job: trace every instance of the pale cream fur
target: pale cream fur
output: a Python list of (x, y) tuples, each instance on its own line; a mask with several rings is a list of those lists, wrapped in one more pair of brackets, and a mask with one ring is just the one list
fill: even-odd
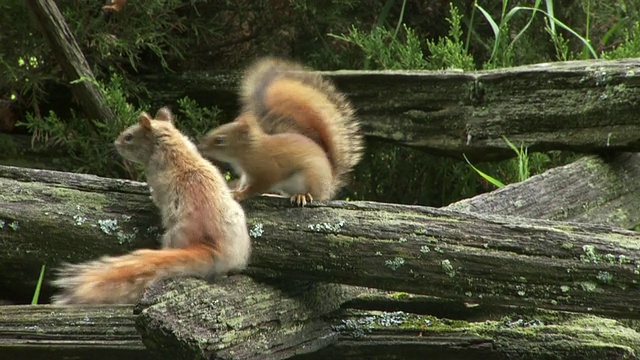
[(116, 149), (125, 159), (145, 165), (148, 185), (153, 188), (152, 201), (159, 207), (165, 232), (162, 238), (162, 250), (137, 250), (130, 254), (117, 257), (107, 257), (77, 265), (65, 264), (53, 284), (63, 289), (62, 293), (53, 297), (53, 304), (100, 303), (133, 303), (140, 297), (147, 286), (162, 278), (181, 276), (197, 276), (204, 277), (242, 270), (248, 265), (251, 249), (251, 245), (243, 209), (233, 198), (221, 173), (209, 162), (201, 157), (193, 144), (173, 126), (171, 112), (165, 108), (159, 110), (154, 119), (145, 113), (141, 113), (139, 122), (123, 131), (115, 142)]

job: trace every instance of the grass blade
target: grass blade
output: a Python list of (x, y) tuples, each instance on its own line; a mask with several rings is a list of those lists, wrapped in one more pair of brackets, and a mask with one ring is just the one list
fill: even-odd
[(478, 169), (472, 164), (471, 163), (466, 156), (466, 155), (463, 154), (464, 158), (471, 168), (487, 181), (499, 188), (501, 188), (505, 186), (505, 184)]
[(43, 264), (41, 268), (40, 274), (39, 277), (34, 293), (31, 303), (31, 305), (37, 305), (39, 297), (41, 286), (43, 280), (45, 268), (45, 264)]

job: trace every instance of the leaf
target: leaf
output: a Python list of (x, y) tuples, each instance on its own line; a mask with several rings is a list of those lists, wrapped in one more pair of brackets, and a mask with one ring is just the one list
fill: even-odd
[(463, 156), (472, 169), (475, 171), (482, 177), (489, 182), (495, 186), (499, 188), (501, 188), (505, 186), (505, 184), (478, 169), (472, 164), (471, 163), (466, 156), (466, 155), (463, 154)]

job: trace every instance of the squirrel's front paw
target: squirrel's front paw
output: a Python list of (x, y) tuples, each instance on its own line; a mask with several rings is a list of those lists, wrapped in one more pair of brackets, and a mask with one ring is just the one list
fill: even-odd
[(234, 200), (239, 202), (243, 200), (247, 197), (247, 193), (245, 191), (241, 190), (231, 190), (231, 193)]
[(307, 193), (308, 194), (296, 194), (291, 196), (290, 198), (290, 202), (295, 205), (303, 207), (308, 203), (310, 203), (314, 200), (311, 194)]

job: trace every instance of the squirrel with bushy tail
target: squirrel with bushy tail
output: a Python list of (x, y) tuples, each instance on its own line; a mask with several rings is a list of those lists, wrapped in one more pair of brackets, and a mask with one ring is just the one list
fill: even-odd
[(354, 108), (343, 93), (339, 92), (330, 80), (298, 63), (274, 57), (265, 57), (248, 66), (241, 81), (240, 90), (241, 111), (234, 121), (220, 126), (208, 132), (198, 144), (199, 151), (206, 157), (228, 163), (241, 176), (238, 187), (234, 191), (234, 198), (240, 201), (253, 194), (272, 192), (289, 195), (292, 203), (302, 206), (314, 200), (322, 201), (332, 199), (340, 189), (348, 183), (348, 175), (361, 159), (364, 151), (363, 138)]
[(147, 182), (152, 189), (152, 200), (160, 210), (164, 230), (161, 249), (141, 249), (122, 256), (105, 256), (100, 259), (79, 264), (63, 264), (52, 284), (63, 290), (52, 298), (52, 304), (100, 304), (135, 303), (142, 295), (146, 287), (161, 279), (182, 276), (207, 277), (240, 271), (246, 268), (250, 257), (251, 245), (244, 212), (239, 203), (234, 200), (223, 176), (217, 168), (201, 156), (193, 143), (174, 126), (172, 113), (166, 108), (161, 108), (153, 119), (147, 112), (141, 112), (138, 122), (123, 131), (115, 141), (116, 150), (127, 160), (141, 164), (145, 167)]

